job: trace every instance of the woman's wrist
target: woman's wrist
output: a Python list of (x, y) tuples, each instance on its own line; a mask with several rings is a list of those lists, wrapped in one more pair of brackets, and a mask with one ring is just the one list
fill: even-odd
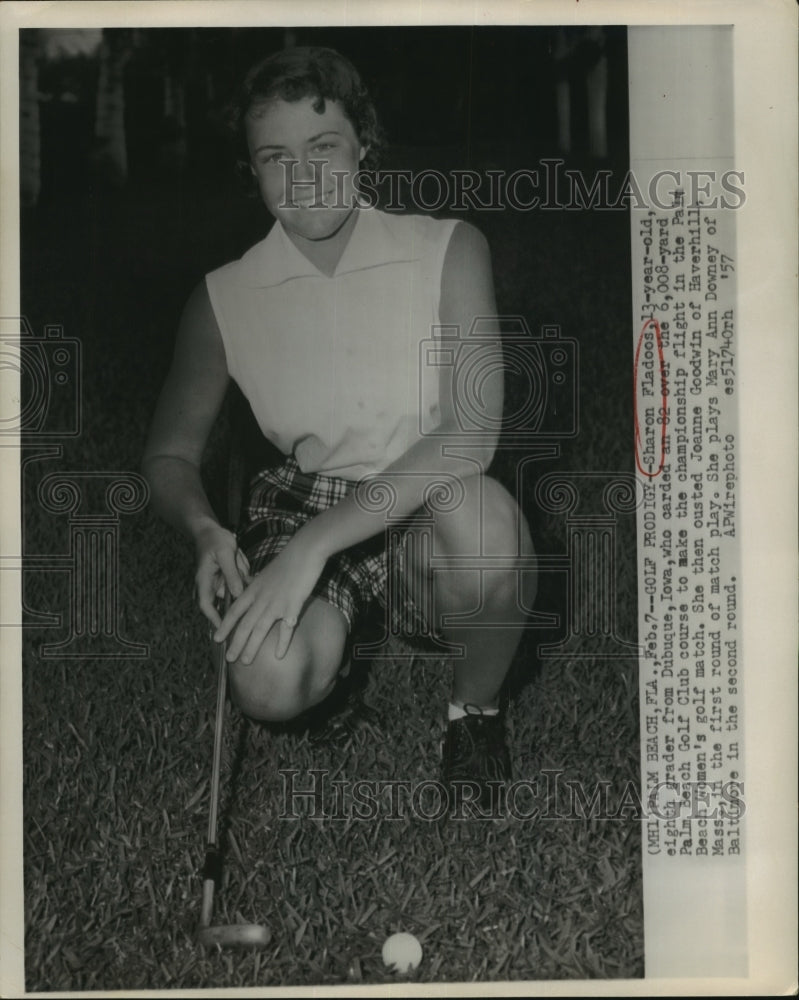
[(325, 511), (313, 518), (300, 528), (295, 535), (293, 540), (299, 543), (310, 556), (325, 562), (337, 551), (326, 516), (330, 511)]
[(222, 528), (219, 522), (211, 513), (201, 512), (192, 515), (188, 515), (186, 519), (186, 528), (189, 535), (196, 543), (202, 535), (211, 530), (216, 530)]

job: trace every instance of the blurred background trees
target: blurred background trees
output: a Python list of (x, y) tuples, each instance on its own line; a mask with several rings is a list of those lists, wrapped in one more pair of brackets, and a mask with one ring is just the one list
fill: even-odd
[(624, 28), (603, 30), (601, 73), (585, 64), (586, 44), (565, 46), (562, 28), (401, 26), (376, 28), (307, 28), (33, 29), (20, 32), (20, 127), (21, 189), (23, 204), (46, 203), (98, 188), (119, 189), (129, 184), (157, 187), (177, 181), (213, 188), (232, 179), (232, 161), (225, 144), (224, 107), (241, 75), (253, 61), (284, 45), (317, 44), (334, 46), (354, 61), (373, 93), (390, 141), (385, 166), (416, 166), (414, 151), (435, 151), (436, 167), (484, 167), (526, 164), (535, 156), (563, 155), (589, 161), (626, 148), (626, 45)]

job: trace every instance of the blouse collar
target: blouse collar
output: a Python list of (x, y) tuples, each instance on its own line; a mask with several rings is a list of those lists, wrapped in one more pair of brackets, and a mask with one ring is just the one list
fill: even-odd
[(297, 278), (316, 277), (332, 280), (343, 274), (391, 263), (416, 261), (422, 256), (421, 243), (414, 238), (414, 226), (398, 226), (398, 216), (390, 215), (368, 205), (360, 205), (355, 208), (358, 218), (333, 275), (328, 277), (306, 258), (289, 237), (280, 222), (276, 221), (266, 237), (244, 254), (241, 260), (240, 278), (245, 285), (256, 287), (272, 287)]

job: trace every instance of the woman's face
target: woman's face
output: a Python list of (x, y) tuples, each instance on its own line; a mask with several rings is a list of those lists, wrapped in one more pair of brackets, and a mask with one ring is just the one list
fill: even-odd
[(293, 102), (276, 99), (259, 106), (247, 115), (246, 126), (251, 165), (265, 206), (289, 231), (303, 238), (319, 241), (333, 235), (344, 223), (352, 210), (355, 191), (353, 180), (365, 151), (339, 102), (325, 99), (325, 109), (321, 114), (313, 109), (315, 98), (307, 97)]

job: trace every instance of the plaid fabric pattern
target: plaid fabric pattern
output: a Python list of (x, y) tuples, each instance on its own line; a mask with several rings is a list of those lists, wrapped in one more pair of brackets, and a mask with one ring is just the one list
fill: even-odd
[[(392, 525), (387, 545), (386, 533), (379, 534), (337, 554), (329, 559), (312, 593), (341, 610), (351, 631), (370, 603), (376, 601), (390, 612), (392, 631), (407, 637), (422, 636), (430, 632), (425, 616), (412, 600), (404, 584), (402, 531)], [(301, 527), (319, 513), (333, 506), (346, 497), (357, 484), (349, 480), (301, 471), (295, 459), (291, 456), (282, 465), (259, 472), (251, 481), (245, 522), (238, 534), (239, 544), (249, 559), (251, 572), (257, 573), (275, 557)]]

